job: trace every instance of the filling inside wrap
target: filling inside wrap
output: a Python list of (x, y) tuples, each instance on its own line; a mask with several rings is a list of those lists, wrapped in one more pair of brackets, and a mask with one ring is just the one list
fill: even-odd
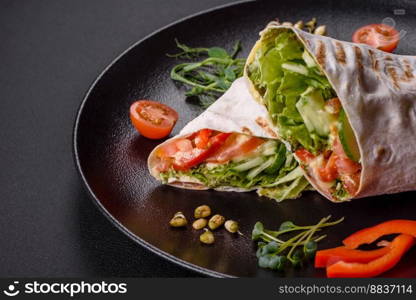
[(171, 139), (156, 148), (153, 160), (152, 173), (165, 183), (190, 188), (210, 188), (246, 191), (257, 189), (257, 193), (277, 200), (281, 200), (298, 197), (302, 191), (309, 185), (292, 153), (287, 151), (284, 144), (276, 140), (255, 137), (240, 133), (226, 133), (208, 129), (202, 129), (192, 134)]
[(246, 67), (246, 72), (254, 87), (261, 97), (268, 110), (270, 118), (277, 128), (282, 139), (287, 141), (308, 175), (319, 188), (334, 199), (340, 201), (354, 197), (359, 188), (361, 171), (360, 152), (352, 128), (340, 102), (334, 90), (318, 64), (291, 30), (281, 31), (278, 35), (268, 34), (263, 35), (261, 40), (256, 44), (252, 58)]

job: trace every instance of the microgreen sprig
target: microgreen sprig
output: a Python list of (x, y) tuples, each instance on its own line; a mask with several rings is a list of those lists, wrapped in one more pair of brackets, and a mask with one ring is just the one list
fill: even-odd
[(219, 47), (203, 48), (193, 48), (181, 43), (177, 40), (175, 40), (177, 47), (182, 51), (176, 54), (167, 54), (171, 57), (187, 60), (193, 60), (190, 62), (185, 62), (175, 65), (172, 69), (170, 75), (172, 79), (181, 83), (187, 87), (186, 96), (190, 98), (196, 98), (201, 106), (205, 108), (211, 104), (229, 88), (234, 80), (243, 75), (243, 71), (245, 59), (235, 57), (241, 49), (241, 44), (238, 40), (234, 45), (230, 53), (223, 48)]
[[(254, 241), (258, 241), (258, 249), (256, 254), (258, 258), (259, 267), (278, 270), (282, 270), (289, 264), (296, 266), (302, 265), (303, 262), (314, 255), (317, 249), (317, 243), (326, 237), (326, 235), (315, 236), (315, 234), (323, 228), (336, 225), (343, 221), (344, 217), (332, 222), (328, 222), (332, 216), (328, 216), (321, 219), (317, 224), (308, 226), (299, 226), (290, 221), (283, 222), (280, 226), (278, 231), (266, 230), (261, 222), (257, 222), (254, 227), (252, 233), (252, 238)], [(277, 237), (290, 233), (295, 231), (301, 231), (301, 232), (286, 240)], [(302, 246), (302, 250), (298, 248)]]

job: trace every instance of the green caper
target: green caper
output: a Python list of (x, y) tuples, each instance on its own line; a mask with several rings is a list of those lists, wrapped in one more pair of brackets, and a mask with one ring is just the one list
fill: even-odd
[(207, 220), (203, 218), (202, 218), (195, 220), (192, 225), (192, 226), (195, 230), (199, 230), (203, 228), (207, 225)]
[(194, 216), (196, 219), (203, 218), (207, 217), (211, 215), (211, 208), (209, 206), (205, 205), (201, 205), (196, 208), (194, 212)]
[(227, 220), (224, 225), (225, 229), (229, 232), (231, 233), (235, 233), (238, 232), (239, 228), (239, 226), (237, 222), (233, 220)]
[(298, 21), (297, 23), (295, 23), (294, 27), (298, 29), (303, 29), (304, 25), (304, 22), (302, 20)]
[(319, 35), (325, 35), (326, 33), (326, 27), (325, 25), (321, 25), (319, 26), (315, 29), (313, 33)]
[(207, 229), (206, 228), (204, 233), (200, 235), (200, 242), (204, 243), (205, 244), (213, 244), (215, 240), (213, 233), (209, 230)]
[(185, 217), (182, 212), (176, 212), (174, 216), (169, 222), (170, 226), (175, 227), (182, 227), (187, 225), (187, 221)]
[(219, 227), (224, 224), (225, 220), (226, 219), (222, 216), (218, 214), (217, 214), (212, 217), (211, 218), (208, 223), (208, 227), (212, 230), (214, 230), (218, 228)]

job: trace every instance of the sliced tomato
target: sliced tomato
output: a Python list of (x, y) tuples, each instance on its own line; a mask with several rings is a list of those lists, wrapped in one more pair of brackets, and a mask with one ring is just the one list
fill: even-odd
[(314, 160), (315, 156), (307, 150), (302, 148), (301, 148), (295, 151), (296, 158), (297, 157), (301, 162), (305, 163), (309, 163), (313, 158)]
[(219, 160), (225, 160), (221, 157), (223, 153), (226, 157), (226, 153), (233, 149), (235, 147), (237, 147), (239, 134), (235, 133), (232, 133), (223, 145), (218, 149), (209, 157), (207, 159), (208, 162), (211, 162), (216, 163), (221, 161)]
[(245, 135), (233, 133), (232, 137), (231, 135), (225, 144), (221, 147), (211, 156), (206, 161), (212, 162), (216, 162), (223, 163), (235, 158), (244, 156), (248, 155), (255, 150), (262, 144), (266, 141), (260, 138), (247, 136)]
[(191, 151), (185, 152), (179, 157), (175, 158), (172, 165), (174, 169), (179, 170), (186, 170), (203, 162), (222, 146), (231, 134), (232, 133), (218, 133), (218, 134), (210, 138), (209, 145), (206, 149), (193, 148)]
[(209, 141), (213, 131), (210, 129), (203, 129), (201, 130), (200, 130), (195, 138), (195, 143), (196, 147), (200, 149), (204, 149), (207, 148)]
[(133, 103), (130, 107), (130, 118), (133, 125), (143, 136), (152, 139), (160, 139), (165, 137), (170, 134), (178, 118), (178, 113), (168, 106), (158, 102), (149, 100), (141, 100)]
[(360, 163), (355, 162), (347, 157), (338, 157), (338, 158), (335, 163), (336, 167), (337, 170), (340, 175), (351, 175), (357, 173), (361, 168), (361, 167)]
[(333, 144), (333, 150), (337, 157), (335, 163), (335, 167), (344, 187), (350, 195), (354, 196), (357, 192), (359, 187), (360, 181), (361, 171), (360, 173), (361, 168), (361, 164), (354, 161), (347, 157), (337, 134)]
[(338, 161), (338, 156), (334, 153), (333, 152), (324, 166), (317, 169), (317, 171), (321, 180), (325, 182), (330, 182), (334, 180), (338, 177), (338, 173), (336, 165), (337, 159)]
[(193, 146), (191, 140), (184, 138), (180, 139), (177, 139), (175, 142), (177, 149), (182, 152), (189, 152), (193, 150)]
[(175, 142), (176, 141), (172, 141), (165, 144), (164, 144), (158, 148), (157, 152), (157, 156), (160, 157), (172, 157), (175, 153), (179, 151)]
[(240, 150), (241, 151), (235, 152), (234, 151), (235, 156), (234, 157), (242, 156), (255, 150), (261, 145), (266, 142), (264, 141), (266, 140), (259, 138), (255, 137), (251, 137), (250, 139), (241, 145)]
[(353, 196), (358, 192), (360, 181), (361, 172), (359, 172), (354, 174), (348, 175), (341, 175), (341, 178), (343, 186), (350, 195)]
[(394, 28), (388, 25), (384, 24), (371, 24), (360, 28), (354, 32), (352, 39), (354, 43), (362, 43), (387, 52), (392, 52), (397, 46), (399, 42), (400, 36), (398, 31)]
[(333, 152), (339, 157), (347, 157), (347, 156), (344, 151), (343, 147), (339, 139), (339, 137), (337, 133), (336, 133), (333, 135), (337, 137), (334, 139), (332, 149), (333, 147)]
[(164, 157), (165, 158), (161, 158), (156, 168), (158, 172), (164, 172), (168, 171), (171, 165), (171, 159)]
[(331, 98), (325, 102), (325, 110), (332, 114), (337, 114), (340, 112), (341, 108), (341, 104), (339, 98)]

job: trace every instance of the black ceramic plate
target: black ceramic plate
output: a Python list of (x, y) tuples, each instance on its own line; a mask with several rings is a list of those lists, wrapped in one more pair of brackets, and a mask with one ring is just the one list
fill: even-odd
[[(80, 108), (75, 126), (74, 145), (76, 162), (83, 180), (90, 194), (101, 210), (113, 223), (136, 242), (166, 258), (188, 268), (213, 276), (271, 277), (280, 276), (325, 277), (324, 271), (314, 269), (312, 265), (283, 274), (257, 268), (254, 246), (249, 237), (254, 223), (260, 219), (267, 227), (276, 228), (282, 221), (291, 220), (298, 224), (311, 224), (330, 214), (336, 218), (345, 216), (345, 222), (327, 231), (328, 236), (319, 246), (323, 248), (340, 245), (342, 238), (357, 230), (389, 219), (400, 218), (416, 219), (416, 192), (354, 200), (348, 203), (336, 204), (330, 202), (315, 192), (307, 192), (299, 199), (277, 203), (271, 200), (257, 197), (255, 193), (225, 193), (210, 191), (189, 191), (161, 185), (149, 175), (146, 164), (147, 155), (161, 141), (153, 141), (142, 137), (131, 127), (128, 115), (129, 106), (135, 100), (145, 98), (154, 99), (167, 104), (179, 112), (180, 118), (173, 133), (177, 133), (185, 124), (202, 112), (200, 108), (186, 102), (183, 90), (169, 78), (169, 71), (178, 62), (165, 55), (176, 51), (174, 38), (193, 46), (219, 46), (231, 48), (235, 40), (241, 40), (243, 47), (242, 57), (246, 55), (257, 38), (260, 30), (271, 20), (276, 18), (289, 21), (306, 20), (316, 16), (321, 24), (327, 24), (330, 36), (343, 40), (350, 40), (354, 29), (366, 24), (379, 23), (388, 18), (395, 23), (396, 27), (407, 32), (396, 52), (402, 54), (415, 54), (416, 1), (361, 1), (312, 1), (282, 0), (266, 2), (245, 2), (208, 11), (185, 19), (161, 30), (134, 45), (121, 55), (100, 75), (87, 94)], [(175, 212), (180, 211), (191, 217), (194, 208), (202, 204), (208, 204), (217, 212), (240, 222), (244, 236), (231, 235), (223, 230), (216, 233), (216, 243), (210, 247), (199, 244), (198, 234), (189, 228), (176, 230), (169, 227), (168, 222)], [(395, 277), (411, 277), (416, 275), (416, 251), (412, 250), (398, 266), (383, 276)]]

